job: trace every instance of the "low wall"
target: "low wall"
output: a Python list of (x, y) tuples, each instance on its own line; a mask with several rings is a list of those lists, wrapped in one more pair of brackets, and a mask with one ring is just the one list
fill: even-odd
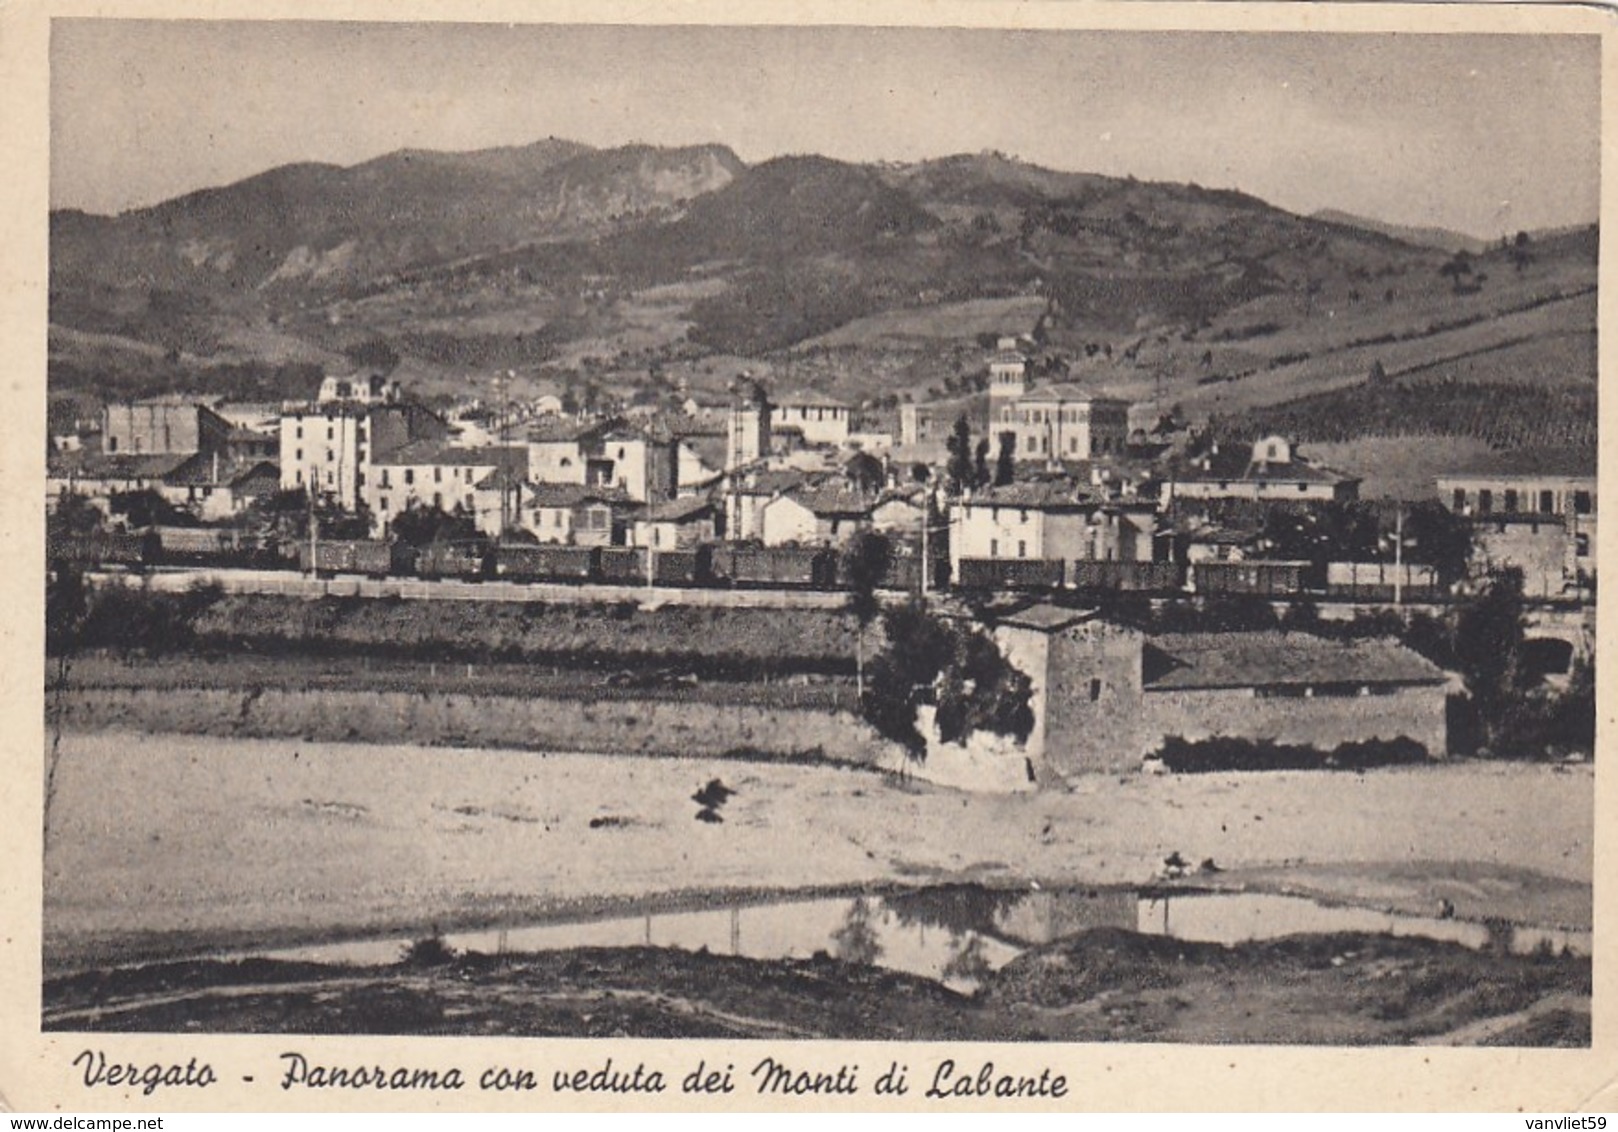
[(65, 698), (63, 725), (72, 730), (125, 729), (252, 738), (291, 737), (323, 740), (703, 757), (742, 753), (778, 757), (814, 754), (831, 761), (873, 767), (891, 764), (894, 748), (847, 712), (678, 701), (524, 698), (435, 693), (257, 690), (88, 688), (75, 690)]
[(1225, 690), (1148, 692), (1143, 696), (1140, 729), (1145, 754), (1160, 747), (1163, 737), (1175, 736), (1194, 741), (1224, 736), (1311, 746), (1327, 752), (1345, 742), (1407, 737), (1421, 743), (1434, 758), (1446, 755), (1446, 689), (1442, 686), (1407, 688), (1388, 695), (1265, 698), (1243, 689)]

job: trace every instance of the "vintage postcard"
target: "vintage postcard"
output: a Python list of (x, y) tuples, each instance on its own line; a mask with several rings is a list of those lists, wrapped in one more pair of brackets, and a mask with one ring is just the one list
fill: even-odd
[(1611, 875), (1612, 789), (1595, 753), (1614, 721), (1598, 709), (1602, 319), (1603, 119), (1614, 47), (1611, 14), (1577, 7), (989, 3), (930, 4), (352, 4), (319, 15), (299, 4), (7, 8), (0, 36), (7, 87), (5, 251), (8, 781), (0, 1099), (18, 1111), (368, 1109), (1613, 1109)]

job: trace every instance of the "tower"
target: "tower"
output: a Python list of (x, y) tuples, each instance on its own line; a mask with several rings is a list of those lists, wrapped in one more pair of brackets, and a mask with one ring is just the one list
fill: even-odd
[(748, 382), (747, 388), (739, 389), (729, 409), (726, 470), (732, 470), (761, 459), (769, 453), (770, 421), (770, 405), (762, 388), (755, 383)]

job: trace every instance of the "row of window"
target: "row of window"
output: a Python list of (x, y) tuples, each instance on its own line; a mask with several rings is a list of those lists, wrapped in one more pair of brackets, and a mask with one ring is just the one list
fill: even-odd
[[(1531, 492), (1519, 493), (1517, 489), (1507, 488), (1501, 492), (1501, 514), (1515, 514), (1524, 509), (1524, 503), (1537, 503), (1537, 507), (1525, 508), (1541, 514), (1554, 514), (1558, 512), (1556, 493), (1548, 489), (1541, 489), (1536, 496)], [(1593, 494), (1583, 489), (1572, 492), (1573, 512), (1579, 515), (1590, 515), (1593, 511)], [(1491, 489), (1484, 488), (1476, 491), (1476, 514), (1485, 515), (1494, 514), (1495, 494)], [(1468, 510), (1472, 497), (1465, 488), (1456, 488), (1452, 497), (1452, 509), (1460, 514)]]

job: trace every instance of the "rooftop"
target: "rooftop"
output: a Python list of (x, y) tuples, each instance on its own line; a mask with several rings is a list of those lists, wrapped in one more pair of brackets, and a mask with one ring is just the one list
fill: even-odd
[(1147, 640), (1144, 681), (1147, 690), (1172, 690), (1333, 685), (1426, 685), (1446, 683), (1448, 676), (1443, 670), (1391, 638), (1337, 641), (1302, 633), (1263, 632), (1167, 633), (1153, 635)]

